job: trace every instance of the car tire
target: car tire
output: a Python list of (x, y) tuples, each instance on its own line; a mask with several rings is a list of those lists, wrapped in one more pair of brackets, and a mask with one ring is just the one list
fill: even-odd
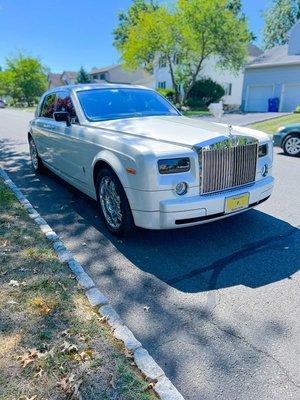
[(122, 185), (116, 174), (109, 167), (105, 167), (97, 174), (96, 184), (98, 207), (99, 207), (101, 216), (108, 230), (115, 236), (124, 236), (130, 233), (134, 228), (134, 223), (130, 206), (126, 194)]
[(34, 141), (32, 137), (30, 135), (29, 138), (29, 148), (31, 161), (31, 165), (35, 173), (39, 173), (43, 172), (44, 168), (43, 162), (42, 161), (38, 154), (38, 152)]
[(297, 157), (299, 157), (300, 155), (300, 135), (298, 134), (291, 134), (287, 136), (283, 143), (282, 147), (284, 151), (284, 153), (290, 156)]

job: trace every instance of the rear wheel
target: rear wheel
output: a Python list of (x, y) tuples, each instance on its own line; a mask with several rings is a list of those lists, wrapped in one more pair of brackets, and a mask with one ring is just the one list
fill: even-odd
[(283, 144), (283, 149), (286, 154), (291, 156), (298, 157), (300, 156), (300, 136), (295, 134), (290, 134), (285, 140)]
[(39, 173), (42, 172), (43, 168), (44, 167), (41, 159), (38, 154), (36, 146), (32, 137), (30, 135), (29, 140), (29, 146), (31, 162), (32, 168), (33, 168), (35, 172)]
[(109, 168), (105, 167), (98, 173), (96, 186), (98, 203), (103, 221), (110, 232), (117, 236), (122, 236), (128, 234), (133, 229), (134, 225), (131, 211), (126, 194), (121, 183), (115, 173)]

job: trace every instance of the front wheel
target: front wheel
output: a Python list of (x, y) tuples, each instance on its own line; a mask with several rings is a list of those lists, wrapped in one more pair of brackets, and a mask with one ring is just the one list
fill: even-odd
[(288, 155), (296, 157), (299, 157), (300, 155), (300, 138), (299, 136), (295, 134), (292, 134), (288, 136), (284, 142), (283, 147), (284, 152)]
[(33, 168), (35, 172), (39, 173), (43, 171), (43, 165), (42, 161), (39, 156), (37, 150), (36, 146), (32, 137), (30, 137), (29, 140), (29, 146), (31, 162), (32, 168)]
[(133, 218), (126, 194), (121, 183), (115, 173), (110, 168), (103, 168), (99, 173), (97, 177), (97, 197), (101, 215), (106, 226), (111, 233), (117, 236), (123, 236), (129, 233), (133, 229), (134, 225)]

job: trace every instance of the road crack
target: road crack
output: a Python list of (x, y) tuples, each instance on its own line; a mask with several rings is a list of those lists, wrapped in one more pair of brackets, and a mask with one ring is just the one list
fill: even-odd
[(300, 388), (300, 386), (290, 375), (288, 370), (271, 354), (265, 350), (262, 349), (258, 347), (252, 343), (245, 337), (241, 335), (240, 335), (233, 331), (225, 328), (221, 326), (216, 322), (212, 320), (208, 320), (208, 322), (222, 332), (230, 336), (240, 340), (252, 349), (257, 352), (272, 360), (279, 368), (284, 374), (289, 382), (297, 388)]

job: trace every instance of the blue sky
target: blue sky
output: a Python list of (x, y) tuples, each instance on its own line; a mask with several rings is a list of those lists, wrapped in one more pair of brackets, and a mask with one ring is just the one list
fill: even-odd
[[(6, 57), (18, 49), (22, 49), (34, 56), (38, 56), (53, 72), (59, 72), (65, 70), (78, 70), (82, 64), (86, 69), (90, 69), (94, 66), (98, 67), (118, 62), (119, 58), (117, 53), (112, 44), (113, 39), (111, 33), (117, 22), (117, 13), (121, 10), (127, 8), (132, 0), (15, 0), (0, 0), (0, 25), (1, 29), (0, 44), (0, 66), (4, 67)], [(269, 4), (269, 0), (243, 0), (244, 10), (249, 20), (251, 30), (257, 35), (259, 45), (261, 38), (261, 30), (263, 23), (261, 13)], [(162, 3), (171, 3), (173, 0), (161, 0)]]

